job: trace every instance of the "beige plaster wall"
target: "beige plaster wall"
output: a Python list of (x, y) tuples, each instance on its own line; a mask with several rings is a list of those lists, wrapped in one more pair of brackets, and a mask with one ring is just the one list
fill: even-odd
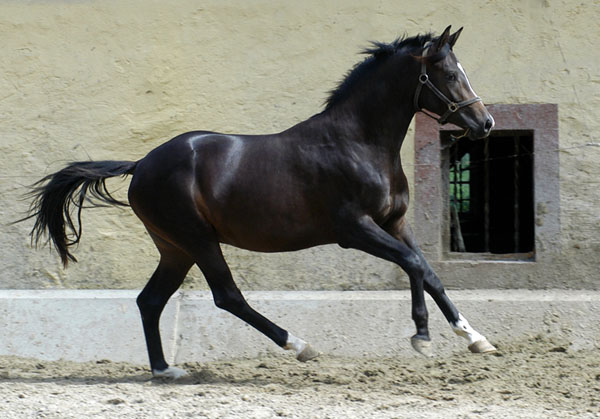
[[(328, 92), (361, 57), (357, 53), (372, 40), (390, 41), (399, 35), (442, 30), (448, 23), (466, 28), (455, 50), (479, 95), (488, 103), (558, 103), (560, 116), (562, 241), (564, 251), (571, 255), (575, 273), (585, 275), (598, 271), (600, 246), (598, 169), (600, 162), (597, 131), (600, 126), (600, 57), (595, 48), (600, 35), (600, 8), (594, 1), (493, 1), (483, 2), (335, 1), (327, 2), (307, 0), (301, 2), (251, 1), (43, 1), (21, 2), (0, 0), (0, 200), (1, 239), (0, 288), (141, 288), (156, 266), (157, 252), (131, 210), (100, 209), (84, 211), (84, 239), (75, 254), (81, 262), (62, 270), (57, 256), (46, 248), (36, 251), (29, 245), (30, 222), (7, 226), (26, 212), (27, 202), (19, 200), (25, 186), (75, 160), (124, 159), (137, 160), (159, 144), (184, 131), (202, 129), (238, 133), (263, 133), (280, 131), (320, 111)], [(288, 254), (256, 254), (226, 247), (225, 254), (242, 289), (387, 289), (404, 287), (407, 283), (399, 268), (359, 253), (330, 246)], [(412, 130), (403, 148), (403, 159), (412, 184)], [(186, 288), (206, 288), (198, 270), (191, 271)], [(128, 180), (109, 183), (123, 198)]]

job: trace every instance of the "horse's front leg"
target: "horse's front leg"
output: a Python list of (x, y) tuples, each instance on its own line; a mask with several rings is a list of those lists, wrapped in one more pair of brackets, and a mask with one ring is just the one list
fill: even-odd
[(468, 347), (471, 352), (478, 353), (491, 352), (497, 349), (488, 342), (486, 338), (471, 327), (468, 321), (459, 312), (446, 294), (445, 290), (440, 280), (426, 260), (415, 240), (412, 231), (405, 219), (401, 219), (390, 229), (390, 234), (408, 246), (419, 257), (423, 270), (423, 285), (425, 290), (434, 300), (446, 318), (455, 333), (467, 339), (469, 343)]
[(380, 258), (396, 263), (409, 275), (411, 287), (412, 307), (412, 317), (416, 327), (416, 333), (411, 339), (411, 343), (414, 349), (426, 356), (431, 356), (430, 339), (428, 325), (428, 314), (424, 298), (424, 279), (428, 272), (428, 266), (422, 257), (404, 242), (394, 237), (380, 227), (368, 216), (361, 216), (344, 222), (343, 232), (340, 233), (339, 242), (340, 246), (347, 248), (352, 248), (360, 250)]

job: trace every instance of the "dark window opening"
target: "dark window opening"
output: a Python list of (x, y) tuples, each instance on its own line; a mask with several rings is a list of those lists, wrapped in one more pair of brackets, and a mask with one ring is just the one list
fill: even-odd
[[(455, 252), (487, 253), (496, 254), (521, 254), (528, 253), (533, 257), (534, 247), (534, 196), (533, 171), (534, 167), (533, 132), (496, 131), (487, 139), (475, 141), (463, 138), (452, 143), (448, 149), (449, 187), (450, 251)], [(452, 132), (443, 132), (442, 136), (445, 143), (452, 140)]]

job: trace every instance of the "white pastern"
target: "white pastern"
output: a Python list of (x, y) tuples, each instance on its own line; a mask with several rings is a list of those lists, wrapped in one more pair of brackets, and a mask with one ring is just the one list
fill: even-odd
[(288, 338), (284, 349), (289, 350), (296, 350), (296, 359), (302, 362), (307, 362), (317, 357), (321, 354), (312, 348), (309, 344), (302, 340), (288, 333)]
[(178, 379), (189, 374), (185, 370), (175, 367), (169, 367), (161, 371), (157, 370), (153, 370), (152, 373), (155, 378), (162, 378), (174, 380)]
[(455, 323), (451, 325), (453, 330), (456, 334), (465, 338), (469, 341), (469, 344), (472, 344), (476, 342), (485, 340), (487, 339), (472, 328), (467, 320), (459, 312), (459, 320)]
[(292, 350), (296, 351), (297, 356), (301, 354), (307, 346), (308, 344), (304, 341), (301, 339), (296, 337), (290, 333), (288, 331), (288, 337), (285, 347), (284, 345), (284, 349), (288, 350)]

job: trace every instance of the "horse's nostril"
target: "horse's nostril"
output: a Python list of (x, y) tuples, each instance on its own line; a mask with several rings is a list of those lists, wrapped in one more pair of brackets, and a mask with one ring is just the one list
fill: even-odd
[(492, 128), (494, 124), (492, 119), (488, 117), (485, 123), (485, 127), (484, 125), (486, 131), (490, 131)]

